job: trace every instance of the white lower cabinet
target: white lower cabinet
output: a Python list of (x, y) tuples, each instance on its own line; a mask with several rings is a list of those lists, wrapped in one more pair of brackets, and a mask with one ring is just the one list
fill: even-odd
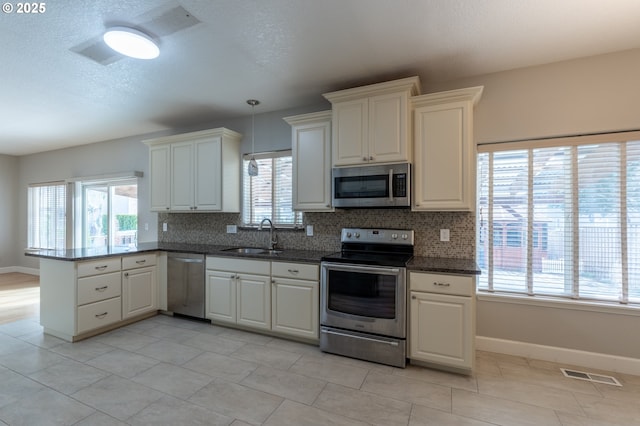
[(41, 323), (45, 333), (70, 341), (82, 339), (116, 327), (124, 320), (157, 311), (158, 285), (156, 266), (157, 253), (124, 256), (116, 256), (100, 259), (74, 262), (68, 261), (45, 259), (40, 260)]
[(319, 265), (228, 258), (207, 257), (206, 317), (216, 322), (235, 324), (259, 330), (267, 330), (311, 340), (318, 340), (319, 278)]
[(410, 298), (409, 345), (409, 359), (469, 372), (473, 369), (475, 354), (475, 280), (473, 276), (450, 275), (410, 272), (409, 277)]
[(317, 340), (319, 336), (319, 282), (318, 278), (319, 270), (318, 265), (300, 264), (281, 262), (272, 262), (272, 330), (291, 335)]
[(271, 323), (271, 297), (270, 274), (271, 265), (269, 261), (251, 260), (231, 258), (225, 258), (207, 257), (206, 308), (206, 317), (212, 320), (262, 329), (270, 329)]
[(122, 296), (123, 308), (122, 315), (123, 319), (129, 318), (150, 311), (157, 310), (156, 279), (156, 267), (146, 267), (123, 272), (122, 283)]

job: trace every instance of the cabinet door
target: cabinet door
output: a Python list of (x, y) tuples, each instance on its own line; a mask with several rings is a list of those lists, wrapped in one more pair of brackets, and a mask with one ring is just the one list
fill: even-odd
[(466, 102), (456, 102), (446, 104), (423, 107), (415, 110), (415, 153), (416, 159), (414, 167), (414, 210), (455, 210), (470, 211), (474, 210), (475, 196), (475, 173), (474, 148), (470, 133), (470, 120), (468, 116), (471, 106)]
[(408, 131), (408, 93), (393, 93), (369, 97), (369, 111), (368, 115), (369, 129), (369, 139), (368, 162), (377, 162), (410, 161)]
[(231, 323), (236, 323), (237, 319), (236, 310), (236, 273), (207, 270), (205, 314), (206, 318), (216, 321)]
[(368, 160), (368, 98), (358, 100), (342, 102), (333, 104), (332, 125), (332, 157), (334, 166), (351, 165), (360, 165), (365, 164)]
[(331, 211), (331, 153), (330, 139), (331, 127), (330, 119), (321, 122), (294, 126), (292, 132), (293, 180), (293, 196), (294, 210), (309, 211)]
[(146, 267), (122, 272), (122, 317), (124, 319), (152, 311), (157, 310), (157, 288), (156, 267)]
[(455, 296), (416, 292), (411, 292), (410, 313), (410, 325), (409, 358), (460, 368), (471, 369), (473, 364), (473, 341), (472, 318), (473, 312), (472, 301), (470, 297)]
[(275, 278), (273, 281), (272, 294), (272, 330), (292, 335), (314, 339), (318, 339), (319, 334), (319, 285), (318, 281), (295, 280), (282, 278)]
[(169, 145), (163, 145), (150, 148), (149, 154), (150, 156), (150, 207), (151, 211), (166, 211), (170, 209), (170, 149)]
[(194, 179), (193, 162), (193, 142), (171, 144), (171, 210), (178, 211), (192, 211), (194, 206), (193, 197), (193, 183)]
[(266, 329), (271, 329), (271, 286), (269, 276), (255, 275), (237, 274), (237, 323), (243, 325), (255, 328)]
[(205, 210), (213, 211), (222, 209), (222, 198), (221, 193), (222, 185), (221, 178), (222, 174), (221, 147), (221, 138), (218, 137), (208, 140), (196, 142), (194, 145), (195, 158), (194, 196), (194, 210), (201, 211)]

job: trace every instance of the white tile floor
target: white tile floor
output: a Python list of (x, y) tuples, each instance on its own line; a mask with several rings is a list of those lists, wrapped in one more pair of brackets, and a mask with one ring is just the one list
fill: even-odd
[(411, 366), (401, 369), (321, 353), (316, 347), (271, 337), (160, 315), (106, 334), (73, 344), (45, 335), (35, 319), (0, 325), (0, 425), (260, 425), (556, 425), (640, 425), (640, 377), (614, 374), (624, 384), (622, 388), (565, 378), (554, 363), (478, 351), (476, 373), (470, 377)]

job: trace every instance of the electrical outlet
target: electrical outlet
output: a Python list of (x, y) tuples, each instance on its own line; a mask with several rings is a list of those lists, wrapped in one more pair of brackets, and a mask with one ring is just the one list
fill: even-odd
[(227, 233), (231, 233), (233, 234), (237, 233), (237, 225), (227, 225), (226, 230)]
[(314, 225), (307, 225), (306, 228), (306, 235), (309, 236), (313, 236), (314, 231), (313, 226)]
[(440, 241), (443, 242), (448, 242), (450, 239), (450, 233), (449, 229), (440, 229)]
[(163, 227), (162, 225), (163, 231), (163, 232), (167, 232), (168, 228), (168, 226), (167, 222), (163, 222)]

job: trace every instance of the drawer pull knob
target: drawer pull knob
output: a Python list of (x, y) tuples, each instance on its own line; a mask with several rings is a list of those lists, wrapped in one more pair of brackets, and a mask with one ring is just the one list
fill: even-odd
[(142, 264), (146, 263), (146, 260), (144, 259), (142, 260), (138, 260), (137, 259), (136, 264)]
[(450, 283), (438, 282), (434, 282), (433, 285), (437, 286), (441, 286), (446, 287), (450, 286)]
[(108, 312), (105, 312), (101, 314), (96, 314), (95, 317), (99, 319), (102, 319), (108, 315)]
[(413, 294), (411, 298), (414, 300), (418, 298), (414, 295)]
[(299, 270), (295, 269), (288, 269), (288, 272), (292, 274), (298, 274), (299, 272)]
[(101, 271), (105, 270), (108, 266), (107, 265), (103, 265), (101, 266), (96, 266), (95, 269)]
[(125, 278), (128, 278), (129, 277), (129, 273), (127, 271), (124, 275)]
[(101, 287), (96, 287), (95, 290), (99, 292), (103, 292), (109, 287), (107, 286), (103, 286)]

